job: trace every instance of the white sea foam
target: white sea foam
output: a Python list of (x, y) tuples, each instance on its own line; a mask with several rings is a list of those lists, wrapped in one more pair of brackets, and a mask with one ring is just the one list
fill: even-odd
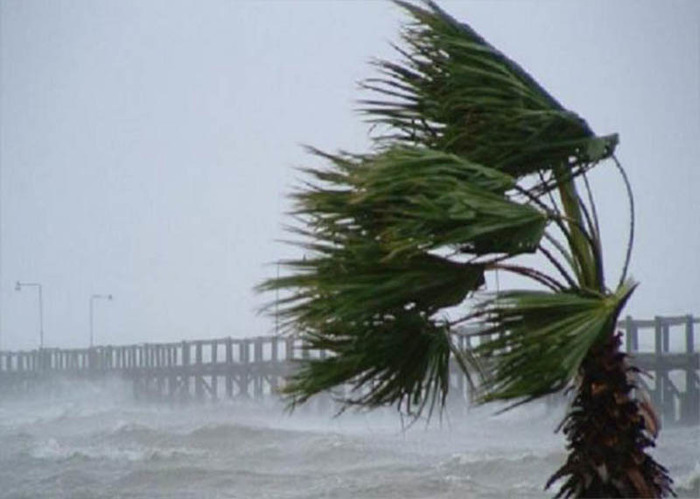
[(98, 460), (127, 461), (131, 462), (155, 460), (172, 460), (182, 458), (203, 456), (206, 452), (185, 447), (165, 447), (157, 448), (129, 445), (110, 446), (100, 445), (78, 446), (60, 442), (53, 437), (33, 444), (27, 454), (34, 459), (53, 461), (78, 460)]
[(696, 461), (693, 469), (688, 473), (677, 477), (677, 488), (683, 495), (688, 494), (688, 497), (700, 497), (700, 461)]
[[(303, 411), (290, 416), (273, 403), (262, 409), (236, 401), (201, 405), (138, 405), (114, 392), (98, 393), (91, 389), (47, 401), (28, 400), (3, 403), (0, 412), (0, 497), (41, 497), (54, 498), (127, 496), (132, 498), (261, 497), (294, 499), (323, 498), (368, 498), (543, 497), (543, 483), (565, 458), (563, 436), (553, 433), (561, 415), (543, 405), (534, 405), (495, 417), (496, 407), (454, 412), (426, 427), (421, 421), (405, 431), (400, 419), (390, 411), (373, 414), (350, 414), (334, 419), (324, 414)], [(658, 458), (672, 470), (681, 497), (696, 497), (700, 474), (698, 450), (698, 428), (674, 428), (663, 431), (657, 452)]]

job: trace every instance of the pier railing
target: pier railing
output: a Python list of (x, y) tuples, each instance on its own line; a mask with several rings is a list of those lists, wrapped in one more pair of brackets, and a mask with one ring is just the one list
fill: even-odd
[[(243, 339), (230, 338), (119, 346), (99, 346), (87, 349), (62, 349), (46, 348), (32, 351), (0, 352), (0, 392), (24, 392), (39, 384), (60, 378), (98, 379), (113, 375), (131, 380), (136, 397), (154, 399), (215, 399), (223, 397), (259, 398), (276, 395), (286, 376), (293, 372), (296, 360), (311, 357), (324, 357), (326, 353), (302, 349), (302, 342), (294, 337), (266, 336)], [(639, 380), (666, 422), (700, 424), (700, 356), (695, 328), (700, 321), (692, 316), (677, 317), (656, 317), (651, 320), (637, 320), (627, 317), (617, 325), (624, 334), (625, 350), (632, 355), (632, 362), (646, 373)], [(464, 375), (453, 365), (451, 380), (453, 397), (467, 399), (469, 390)], [(478, 344), (480, 338), (474, 335), (474, 330), (465, 329), (459, 339), (461, 348), (471, 348)]]

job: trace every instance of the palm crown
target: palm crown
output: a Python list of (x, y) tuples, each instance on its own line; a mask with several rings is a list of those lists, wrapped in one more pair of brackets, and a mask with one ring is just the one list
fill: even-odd
[[(611, 290), (605, 282), (597, 215), (585, 174), (598, 163), (610, 158), (626, 178), (614, 155), (618, 135), (597, 137), (583, 119), (563, 107), (523, 69), (485, 41), (471, 27), (455, 20), (430, 1), (424, 7), (397, 1), (413, 19), (402, 32), (401, 62), (376, 61), (378, 76), (363, 83), (376, 97), (362, 102), (362, 110), (378, 131), (371, 154), (328, 153), (310, 149), (327, 166), (304, 170), (310, 180), (294, 193), (294, 214), (302, 223), (290, 229), (299, 236), (304, 258), (283, 262), (289, 273), (261, 284), (261, 289), (286, 291), (278, 303), (284, 324), (304, 340), (307, 348), (331, 352), (330, 356), (305, 362), (284, 387), (294, 405), (343, 383), (354, 387), (342, 402), (372, 407), (390, 404), (417, 416), (424, 407), (443, 406), (449, 385), (449, 361), (457, 361), (474, 386), (478, 401), (507, 400), (517, 404), (560, 390), (575, 381), (590, 354), (613, 340), (617, 317), (636, 285), (626, 277), (629, 252), (618, 284)], [(484, 295), (459, 318), (445, 313), (446, 309), (465, 302), (484, 286), (486, 274), (497, 270), (526, 276), (537, 284), (537, 290), (513, 290)], [(478, 323), (482, 340), (477, 349), (459, 350), (455, 337), (464, 323)], [(518, 263), (516, 256), (538, 252), (548, 263), (540, 268)], [(580, 182), (589, 193), (585, 198), (579, 194)]]

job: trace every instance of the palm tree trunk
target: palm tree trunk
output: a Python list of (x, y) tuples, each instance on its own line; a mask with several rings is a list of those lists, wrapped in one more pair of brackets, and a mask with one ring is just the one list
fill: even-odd
[(654, 440), (658, 431), (658, 423), (654, 412), (650, 405), (635, 394), (638, 389), (634, 380), (637, 370), (628, 364), (627, 355), (620, 350), (621, 334), (612, 335), (604, 344), (594, 347), (582, 363), (577, 391), (570, 410), (562, 424), (568, 443), (569, 455), (566, 463), (548, 480), (547, 487), (560, 479), (566, 478), (556, 497), (663, 497), (673, 495), (672, 482), (667, 470), (646, 453), (645, 449), (654, 446)]

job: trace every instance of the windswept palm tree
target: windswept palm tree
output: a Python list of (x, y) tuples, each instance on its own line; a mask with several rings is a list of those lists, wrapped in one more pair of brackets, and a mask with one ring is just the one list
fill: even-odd
[[(308, 348), (330, 352), (329, 356), (305, 362), (283, 389), (294, 405), (342, 384), (353, 387), (341, 402), (366, 407), (393, 405), (413, 415), (444, 406), (449, 385), (449, 364), (456, 361), (472, 383), (477, 402), (506, 401), (512, 406), (564, 390), (573, 390), (572, 401), (561, 427), (568, 440), (568, 459), (546, 484), (559, 483), (558, 497), (660, 497), (672, 493), (668, 472), (645, 452), (654, 444), (657, 426), (653, 411), (641, 398), (628, 357), (620, 349), (617, 319), (636, 285), (627, 275), (632, 236), (619, 282), (611, 287), (605, 280), (598, 219), (586, 175), (596, 165), (609, 160), (623, 176), (631, 205), (632, 199), (626, 176), (614, 155), (618, 135), (596, 136), (583, 118), (565, 108), (518, 65), (488, 43), (469, 26), (455, 20), (430, 1), (420, 5), (397, 1), (411, 18), (403, 30), (399, 62), (376, 61), (378, 76), (364, 83), (376, 99), (363, 101), (363, 109), (376, 131), (373, 150), (367, 154), (312, 152), (325, 166), (304, 170), (310, 179), (293, 194), (298, 224), (292, 228), (306, 257), (284, 262), (288, 274), (263, 283), (260, 289), (284, 292), (276, 304), (286, 329), (302, 338)], [(498, 270), (530, 278), (535, 289), (485, 292), (485, 275)], [(479, 324), (481, 343), (472, 350), (459, 349), (456, 339), (463, 324)], [(537, 268), (517, 257), (526, 254), (541, 254)], [(461, 317), (446, 313), (446, 308), (471, 304)]]

